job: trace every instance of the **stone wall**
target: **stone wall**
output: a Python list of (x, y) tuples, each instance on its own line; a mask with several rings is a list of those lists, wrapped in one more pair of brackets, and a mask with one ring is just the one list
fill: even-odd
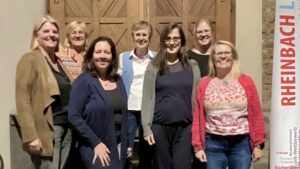
[(269, 112), (271, 107), (271, 101), (272, 79), (272, 75), (273, 53), (273, 44), (274, 32), (275, 10), (275, 4), (276, 0), (263, 0), (262, 3), (263, 10), (262, 13), (263, 17), (262, 18), (262, 71), (262, 84), (262, 103), (263, 109), (265, 112)]

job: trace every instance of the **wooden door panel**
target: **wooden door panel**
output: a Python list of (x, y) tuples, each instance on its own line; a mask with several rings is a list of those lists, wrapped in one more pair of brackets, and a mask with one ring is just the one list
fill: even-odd
[(216, 39), (222, 39), (234, 41), (234, 13), (234, 9), (232, 9), (232, 3), (236, 0), (49, 0), (49, 13), (59, 21), (61, 30), (61, 35), (62, 40), (65, 36), (65, 25), (74, 20), (79, 20), (85, 22), (88, 28), (89, 37), (89, 41), (100, 35), (106, 35), (112, 38), (116, 44), (119, 53), (125, 50), (129, 50), (134, 47), (132, 41), (130, 29), (132, 24), (133, 23), (139, 20), (148, 20), (153, 26), (154, 30), (150, 45), (151, 49), (157, 50), (159, 47), (159, 38), (162, 28), (167, 24), (171, 22), (175, 22), (183, 26), (187, 41), (187, 48), (191, 48), (193, 45), (193, 32), (194, 26), (200, 17), (204, 16), (209, 18), (213, 21), (213, 25)]
[(65, 16), (70, 17), (92, 17), (93, 13), (92, 14), (93, 5), (92, 0), (83, 0), (85, 1), (79, 0), (66, 0), (65, 3)]
[(156, 0), (156, 14), (154, 15), (161, 17), (171, 17), (169, 16), (177, 17), (181, 16), (183, 12), (182, 7), (182, 0)]
[(194, 17), (205, 16), (213, 18), (215, 17), (215, 7), (216, 1), (214, 0), (193, 0), (189, 2), (189, 8), (188, 12), (190, 16)]
[(123, 24), (111, 24), (109, 23), (107, 24), (104, 23), (100, 25), (100, 30), (99, 35), (104, 35), (112, 38), (112, 39), (116, 44), (116, 46), (118, 53), (122, 51), (124, 51), (128, 49), (128, 42), (131, 38), (132, 37), (128, 37), (127, 32), (127, 25)]
[(127, 0), (101, 0), (99, 5), (100, 17), (127, 17)]

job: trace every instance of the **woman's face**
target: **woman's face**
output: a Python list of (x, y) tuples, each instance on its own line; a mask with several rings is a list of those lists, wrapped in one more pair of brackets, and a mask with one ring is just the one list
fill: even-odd
[(111, 64), (112, 60), (112, 56), (111, 47), (108, 42), (104, 41), (100, 41), (96, 43), (93, 55), (93, 58), (94, 64), (98, 72), (102, 73), (106, 73), (108, 69)]
[(81, 47), (85, 45), (86, 41), (86, 35), (85, 33), (80, 26), (77, 26), (76, 28), (71, 31), (68, 35), (68, 39), (71, 46), (76, 47)]
[(178, 28), (175, 28), (170, 31), (170, 32), (167, 36), (165, 40), (166, 50), (168, 54), (176, 54), (178, 53), (181, 46), (181, 39), (180, 35), (179, 30)]
[(210, 44), (212, 40), (212, 34), (210, 26), (205, 22), (200, 22), (200, 25), (199, 23), (195, 31), (195, 33), (196, 39), (198, 44), (202, 46), (210, 45)]
[(59, 36), (58, 31), (56, 26), (49, 22), (47, 22), (43, 24), (43, 25), (37, 33), (37, 40), (39, 44), (39, 46), (43, 48), (43, 49), (47, 51), (51, 50), (55, 50), (57, 48), (59, 41)]
[(135, 44), (136, 48), (144, 49), (142, 48), (148, 48), (150, 40), (150, 36), (149, 31), (146, 27), (145, 29), (138, 30), (133, 33), (133, 37)]
[(215, 67), (217, 71), (230, 70), (232, 70), (231, 69), (233, 62), (233, 56), (231, 48), (229, 46), (221, 44), (222, 45), (217, 45), (215, 48), (215, 52), (213, 56), (213, 59)]

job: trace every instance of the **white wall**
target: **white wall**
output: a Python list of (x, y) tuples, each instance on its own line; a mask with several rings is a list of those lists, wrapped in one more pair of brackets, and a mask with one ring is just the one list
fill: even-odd
[[(10, 160), (10, 149), (9, 118), (9, 114), (15, 113), (14, 82), (16, 65), (22, 54), (29, 50), (29, 46), (31, 38), (31, 35), (34, 23), (42, 16), (46, 13), (45, 1), (41, 0), (1, 0), (0, 11), (0, 36), (1, 34), (0, 43), (1, 58), (0, 67), (0, 80), (1, 78), (0, 88), (0, 152), (4, 159), (5, 169), (11, 169)], [(21, 146), (19, 145), (13, 145), (16, 146)]]
[(246, 73), (250, 74), (253, 78), (261, 98), (262, 84), (262, 0), (236, 0), (236, 46), (239, 53), (242, 70)]

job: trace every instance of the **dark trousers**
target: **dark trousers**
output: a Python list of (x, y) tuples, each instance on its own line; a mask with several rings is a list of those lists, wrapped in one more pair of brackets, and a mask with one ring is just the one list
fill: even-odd
[(70, 153), (66, 163), (66, 168), (63, 169), (85, 169), (85, 167), (81, 157), (78, 145), (78, 138), (79, 138), (78, 134), (75, 129), (72, 128), (72, 141), (70, 151)]
[(193, 154), (192, 157), (193, 155), (192, 162), (192, 169), (206, 169), (206, 163), (202, 162), (198, 159), (196, 157), (194, 152), (191, 154)]
[[(139, 169), (153, 169), (153, 155), (154, 151), (153, 146), (149, 146), (149, 145), (144, 139), (143, 132), (141, 124), (141, 112), (139, 111), (133, 111), (129, 110), (128, 113), (128, 130), (129, 142), (129, 146), (133, 148), (134, 149), (138, 148), (139, 164)], [(134, 147), (134, 140), (137, 129), (139, 130), (139, 147)], [(129, 164), (127, 168), (131, 168), (130, 164)], [(129, 162), (130, 163), (130, 159)]]
[(191, 155), (192, 151), (191, 144), (191, 125), (183, 126), (178, 125), (174, 126), (156, 124), (152, 124), (152, 129), (155, 141), (154, 149), (155, 153), (154, 159), (155, 167), (157, 169), (191, 169), (191, 160), (192, 156)]

